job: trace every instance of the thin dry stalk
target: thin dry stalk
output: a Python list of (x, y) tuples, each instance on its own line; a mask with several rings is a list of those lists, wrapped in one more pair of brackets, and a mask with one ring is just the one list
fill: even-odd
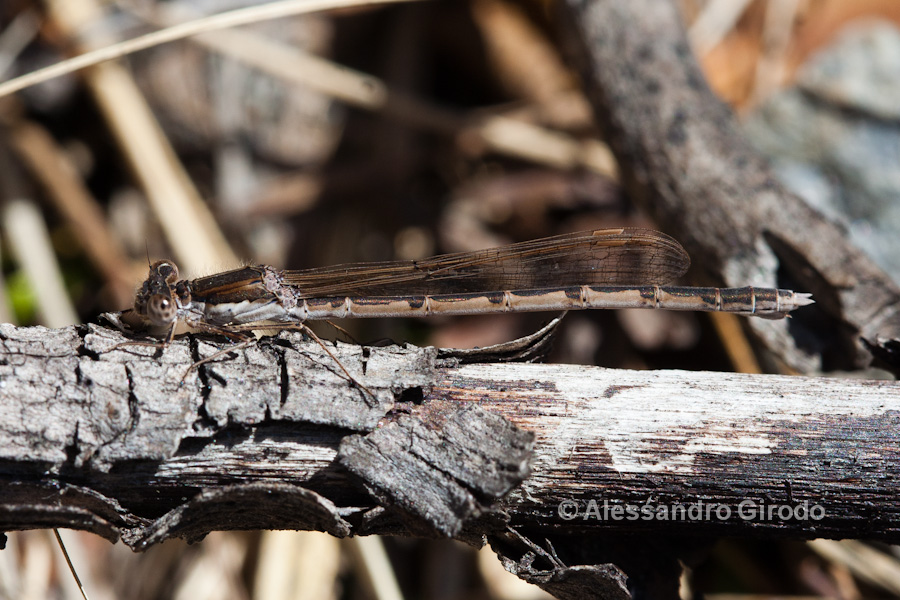
[[(97, 65), (85, 72), (85, 79), (158, 218), (176, 255), (189, 271), (196, 272), (215, 264), (236, 265), (238, 261), (207, 207), (202, 200), (129, 73), (117, 63), (108, 62)], [(48, 4), (50, 15), (59, 28), (74, 38), (87, 27), (103, 22), (101, 9), (91, 0), (54, 0)], [(88, 48), (108, 43), (99, 36), (81, 42), (81, 47)]]
[(2, 227), (9, 244), (12, 254), (23, 270), (36, 296), (38, 310), (42, 323), (51, 328), (57, 328), (78, 323), (79, 319), (65, 288), (61, 271), (52, 247), (52, 242), (40, 209), (33, 200), (19, 197), (6, 200), (2, 214)]
[(106, 281), (116, 305), (126, 306), (132, 301), (134, 282), (130, 276), (132, 269), (124, 258), (126, 254), (116, 239), (111, 234), (103, 212), (67, 157), (43, 128), (33, 123), (22, 122), (10, 131), (11, 143), (34, 176), (41, 184), (56, 208), (71, 225), (74, 233), (91, 261), (95, 265)]

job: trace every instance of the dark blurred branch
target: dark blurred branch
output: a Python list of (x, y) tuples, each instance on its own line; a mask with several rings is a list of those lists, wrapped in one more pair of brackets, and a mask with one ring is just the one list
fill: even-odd
[(632, 198), (647, 209), (661, 226), (684, 244), (695, 261), (695, 278), (721, 285), (777, 285), (814, 293), (818, 310), (790, 322), (745, 321), (767, 347), (799, 370), (860, 368), (870, 357), (858, 338), (900, 338), (900, 290), (870, 259), (850, 243), (844, 231), (780, 186), (762, 158), (745, 140), (730, 109), (711, 93), (690, 47), (675, 2), (596, 0), (569, 0), (561, 4), (562, 37), (579, 69), (597, 120), (618, 161), (623, 182)]

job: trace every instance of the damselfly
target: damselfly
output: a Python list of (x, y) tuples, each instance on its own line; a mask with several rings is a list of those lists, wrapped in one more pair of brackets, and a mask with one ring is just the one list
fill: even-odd
[(679, 243), (667, 235), (651, 230), (618, 228), (573, 233), (484, 250), (443, 255), (421, 260), (360, 263), (302, 270), (280, 270), (264, 265), (251, 266), (192, 280), (180, 279), (175, 263), (163, 260), (152, 265), (147, 279), (137, 293), (132, 315), (171, 342), (178, 321), (197, 329), (239, 336), (241, 332), (323, 319), (478, 314), (509, 312), (623, 308), (656, 308), (673, 310), (716, 311), (780, 319), (795, 309), (814, 302), (808, 294), (779, 289), (752, 287), (729, 288), (665, 286), (686, 272), (691, 259)]

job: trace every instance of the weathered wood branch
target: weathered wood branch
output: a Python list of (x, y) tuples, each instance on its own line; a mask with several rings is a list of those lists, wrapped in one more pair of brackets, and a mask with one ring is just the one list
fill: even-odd
[(617, 158), (628, 195), (648, 210), (661, 227), (681, 241), (695, 261), (694, 274), (700, 279), (720, 285), (769, 285), (811, 292), (818, 305), (799, 314), (791, 329), (760, 320), (746, 320), (745, 324), (763, 344), (801, 372), (856, 368), (866, 365), (871, 356), (859, 339), (900, 339), (900, 288), (849, 240), (844, 231), (777, 183), (764, 158), (747, 143), (731, 110), (713, 95), (690, 48), (676, 3), (653, 0), (569, 0), (560, 4), (563, 42), (568, 46), (570, 59), (578, 66), (599, 126)]
[[(315, 528), (337, 535), (380, 533), (455, 536), (469, 539), (513, 529), (535, 535), (654, 531), (658, 534), (751, 535), (900, 539), (900, 382), (685, 372), (637, 372), (565, 365), (511, 364), (462, 364), (432, 348), (368, 348), (339, 344), (332, 351), (374, 398), (349, 381), (322, 348), (290, 333), (271, 338), (187, 372), (195, 361), (216, 352), (216, 346), (192, 337), (162, 350), (139, 346), (112, 347), (126, 340), (115, 331), (96, 326), (52, 330), (1, 325), (0, 416), (3, 491), (0, 530), (54, 526), (87, 529), (139, 549), (175, 535), (193, 539), (217, 528)], [(700, 503), (720, 512), (700, 518), (652, 520), (619, 511)], [(759, 506), (822, 506), (822, 519), (750, 518)]]

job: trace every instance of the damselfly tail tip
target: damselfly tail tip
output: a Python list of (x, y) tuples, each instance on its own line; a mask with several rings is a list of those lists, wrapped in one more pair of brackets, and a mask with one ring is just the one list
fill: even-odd
[(794, 303), (797, 308), (805, 306), (815, 303), (815, 300), (812, 299), (812, 293), (800, 293), (794, 292)]

